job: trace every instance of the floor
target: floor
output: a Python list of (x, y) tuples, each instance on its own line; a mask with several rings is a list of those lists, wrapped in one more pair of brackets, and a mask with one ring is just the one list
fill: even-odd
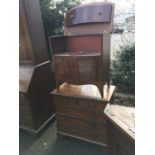
[(51, 122), (42, 133), (39, 137), (32, 135), (22, 130), (19, 131), (19, 137), (20, 135), (19, 143), (20, 141), (19, 147), (20, 155), (107, 155), (105, 152), (103, 147), (98, 145), (87, 142), (80, 140), (75, 139), (68, 137), (65, 136), (57, 137), (56, 132), (56, 122), (54, 121), (55, 122)]

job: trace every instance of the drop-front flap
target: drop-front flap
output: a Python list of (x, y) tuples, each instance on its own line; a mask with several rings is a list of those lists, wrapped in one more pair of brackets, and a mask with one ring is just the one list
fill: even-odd
[(112, 4), (110, 3), (92, 3), (92, 4), (80, 6), (70, 10), (67, 14), (66, 17), (66, 26), (72, 26), (78, 24), (95, 23), (106, 23), (111, 21)]
[(19, 70), (19, 92), (27, 92), (29, 87), (30, 82), (33, 74), (34, 68), (34, 66), (32, 65), (20, 65)]

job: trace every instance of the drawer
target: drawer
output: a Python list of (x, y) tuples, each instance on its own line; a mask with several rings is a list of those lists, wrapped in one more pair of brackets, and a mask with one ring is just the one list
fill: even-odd
[(105, 108), (106, 104), (106, 103), (102, 101), (98, 101), (85, 99), (80, 99), (79, 98), (78, 103), (79, 108), (84, 109), (95, 111), (99, 112), (103, 112)]
[(72, 117), (76, 117), (82, 119), (90, 121), (98, 122), (106, 125), (106, 119), (105, 114), (101, 113), (103, 114), (92, 112), (81, 110), (76, 109), (72, 108), (56, 106), (56, 113), (58, 114), (62, 114), (67, 115)]
[(20, 105), (19, 108), (19, 112), (20, 116), (27, 116), (31, 117), (32, 116), (32, 112), (29, 106), (24, 106)]
[(87, 109), (85, 110), (100, 112), (100, 113), (104, 111), (106, 104), (106, 102), (102, 101), (91, 100), (87, 99), (79, 99), (70, 97), (58, 96), (54, 96), (54, 102), (55, 106), (59, 105), (63, 106), (67, 106), (80, 109)]
[(61, 96), (53, 96), (53, 101), (55, 102), (53, 102), (55, 106), (69, 106), (73, 107), (77, 106), (78, 103), (76, 98), (73, 98)]
[(65, 115), (77, 117), (83, 119), (89, 119), (91, 115), (89, 111), (84, 111), (72, 108), (59, 106), (56, 106), (56, 113), (61, 114), (65, 114)]
[(57, 127), (57, 130), (61, 132), (62, 132), (75, 136), (89, 140), (90, 140), (101, 143), (106, 144), (107, 144), (107, 138), (106, 138), (103, 136), (102, 135), (91, 132), (90, 131), (77, 128), (68, 126), (69, 125), (61, 125), (63, 124), (59, 125), (58, 123)]
[(19, 105), (22, 106), (20, 105), (25, 106), (29, 106), (29, 102), (27, 94), (23, 93), (19, 93)]
[(33, 122), (32, 118), (28, 117), (20, 116), (19, 119), (19, 125), (25, 127), (29, 128), (33, 128)]
[(76, 127), (83, 129), (85, 129), (89, 131), (92, 131), (101, 135), (104, 137), (107, 137), (107, 126), (105, 124), (101, 124), (93, 122), (83, 120), (79, 119), (76, 119), (71, 117), (59, 115), (56, 115), (57, 123), (58, 124), (65, 124)]

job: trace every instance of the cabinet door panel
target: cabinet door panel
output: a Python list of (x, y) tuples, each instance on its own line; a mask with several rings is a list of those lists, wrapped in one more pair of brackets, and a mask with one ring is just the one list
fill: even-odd
[(31, 61), (33, 60), (32, 49), (30, 38), (29, 34), (27, 21), (25, 11), (24, 5), (22, 0), (20, 0), (20, 4), (19, 5), (20, 7), (19, 12), (20, 10), (19, 19), (19, 57), (20, 61)]

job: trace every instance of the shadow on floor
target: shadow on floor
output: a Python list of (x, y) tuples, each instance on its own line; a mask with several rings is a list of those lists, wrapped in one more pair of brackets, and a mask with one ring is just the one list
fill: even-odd
[(19, 146), (20, 155), (107, 155), (104, 151), (103, 147), (98, 145), (87, 142), (80, 140), (75, 139), (68, 137), (65, 136), (57, 137), (56, 132), (56, 123), (54, 122), (50, 124), (39, 137), (29, 134), (21, 130), (19, 132), (20, 140), (19, 138), (20, 143)]

